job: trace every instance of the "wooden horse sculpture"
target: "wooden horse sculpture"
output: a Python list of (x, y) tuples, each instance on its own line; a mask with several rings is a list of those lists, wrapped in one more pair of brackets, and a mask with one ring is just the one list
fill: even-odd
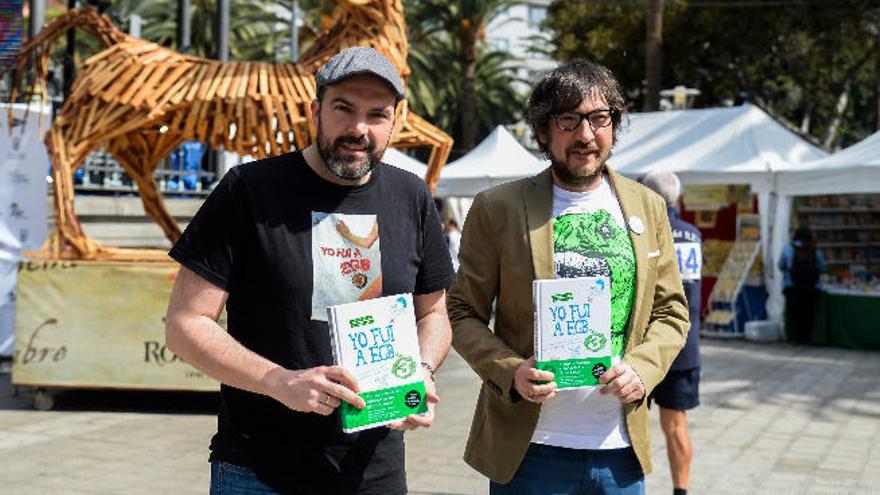
[[(135, 260), (167, 259), (161, 251), (124, 249), (102, 245), (85, 234), (74, 211), (73, 173), (95, 149), (106, 147), (136, 184), (147, 214), (154, 219), (173, 243), (181, 234), (179, 226), (167, 210), (152, 174), (160, 161), (185, 140), (200, 141), (230, 151), (261, 158), (308, 146), (316, 136), (308, 106), (315, 97), (314, 72), (338, 51), (353, 46), (371, 46), (387, 56), (395, 64), (405, 81), (410, 72), (406, 62), (408, 46), (401, 0), (341, 0), (335, 22), (296, 63), (222, 62), (185, 55), (128, 35), (92, 9), (73, 10), (49, 24), (18, 53), (13, 87), (17, 87), (29, 67), (35, 75), (32, 89), (44, 97), (50, 44), (70, 28), (85, 28), (107, 48), (84, 62), (69, 96), (45, 137), (52, 161), (56, 210), (56, 229), (48, 243), (49, 255), (56, 258)], [(450, 137), (401, 105), (398, 111), (398, 126), (390, 145), (397, 147), (431, 147), (427, 180), (432, 189), (453, 145)]]

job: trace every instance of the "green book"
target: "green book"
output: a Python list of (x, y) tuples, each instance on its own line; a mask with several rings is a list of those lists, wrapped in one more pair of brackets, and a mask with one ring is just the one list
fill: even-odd
[(344, 368), (354, 376), (360, 388), (360, 395), (367, 405), (362, 411), (343, 401), (339, 409), (343, 431), (348, 433), (389, 424), (412, 414), (420, 414), (428, 411), (422, 372), (416, 321), (411, 294), (403, 294), (327, 307), (332, 349), (335, 363)]
[(598, 386), (598, 378), (611, 367), (611, 296), (609, 277), (580, 277), (533, 281), (533, 289), (536, 368), (553, 372), (558, 389)]

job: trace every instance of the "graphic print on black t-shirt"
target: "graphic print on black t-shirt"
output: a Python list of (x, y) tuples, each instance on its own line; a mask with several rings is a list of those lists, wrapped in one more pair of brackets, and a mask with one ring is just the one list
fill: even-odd
[(312, 219), (312, 248), (314, 289), (312, 299), (312, 320), (327, 321), (327, 306), (341, 304), (375, 298), (382, 294), (381, 258), (378, 219), (376, 215), (328, 213), (312, 211), (311, 215)]
[(635, 258), (631, 241), (625, 230), (618, 226), (613, 217), (608, 211), (604, 209), (589, 213), (563, 214), (554, 219), (553, 225), (554, 259), (556, 275), (561, 278), (606, 276), (611, 280), (611, 318), (612, 356), (622, 356), (626, 338), (625, 329), (633, 303), (635, 280)]

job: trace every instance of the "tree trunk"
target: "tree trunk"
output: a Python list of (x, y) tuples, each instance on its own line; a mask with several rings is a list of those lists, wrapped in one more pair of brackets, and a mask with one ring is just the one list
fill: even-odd
[(643, 111), (654, 111), (659, 110), (660, 92), (662, 81), (662, 36), (663, 14), (663, 0), (649, 0), (649, 11), (646, 17), (646, 61), (645, 65), (646, 75), (646, 90)]
[(806, 103), (804, 110), (804, 114), (801, 123), (800, 128), (801, 134), (809, 134), (810, 130), (811, 122), (811, 117), (813, 109), (813, 103)]
[(476, 46), (477, 38), (476, 33), (472, 28), (462, 29), (462, 58), (461, 62), (462, 68), (462, 83), (461, 120), (461, 134), (460, 149), (465, 153), (469, 151), (475, 146), (477, 130), (475, 82), (477, 57)]
[(843, 114), (847, 107), (849, 95), (848, 94), (848, 83), (842, 90), (839, 95), (835, 109), (828, 127), (822, 139), (822, 147), (829, 152), (836, 138)]
[[(875, 129), (880, 131), (880, 52), (875, 57), (875, 89), (876, 111), (876, 120)], [(875, 44), (875, 52), (880, 51), (880, 32), (878, 32), (877, 38)]]

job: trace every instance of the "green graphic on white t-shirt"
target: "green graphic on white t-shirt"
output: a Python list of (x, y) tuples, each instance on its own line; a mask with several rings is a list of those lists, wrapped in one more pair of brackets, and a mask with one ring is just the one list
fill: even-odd
[(554, 259), (557, 276), (561, 278), (607, 276), (611, 281), (611, 354), (617, 356), (622, 356), (626, 341), (625, 329), (629, 319), (633, 304), (635, 289), (635, 257), (631, 239), (625, 230), (618, 225), (611, 214), (604, 209), (589, 213), (578, 213), (564, 214), (554, 219), (553, 226)]

